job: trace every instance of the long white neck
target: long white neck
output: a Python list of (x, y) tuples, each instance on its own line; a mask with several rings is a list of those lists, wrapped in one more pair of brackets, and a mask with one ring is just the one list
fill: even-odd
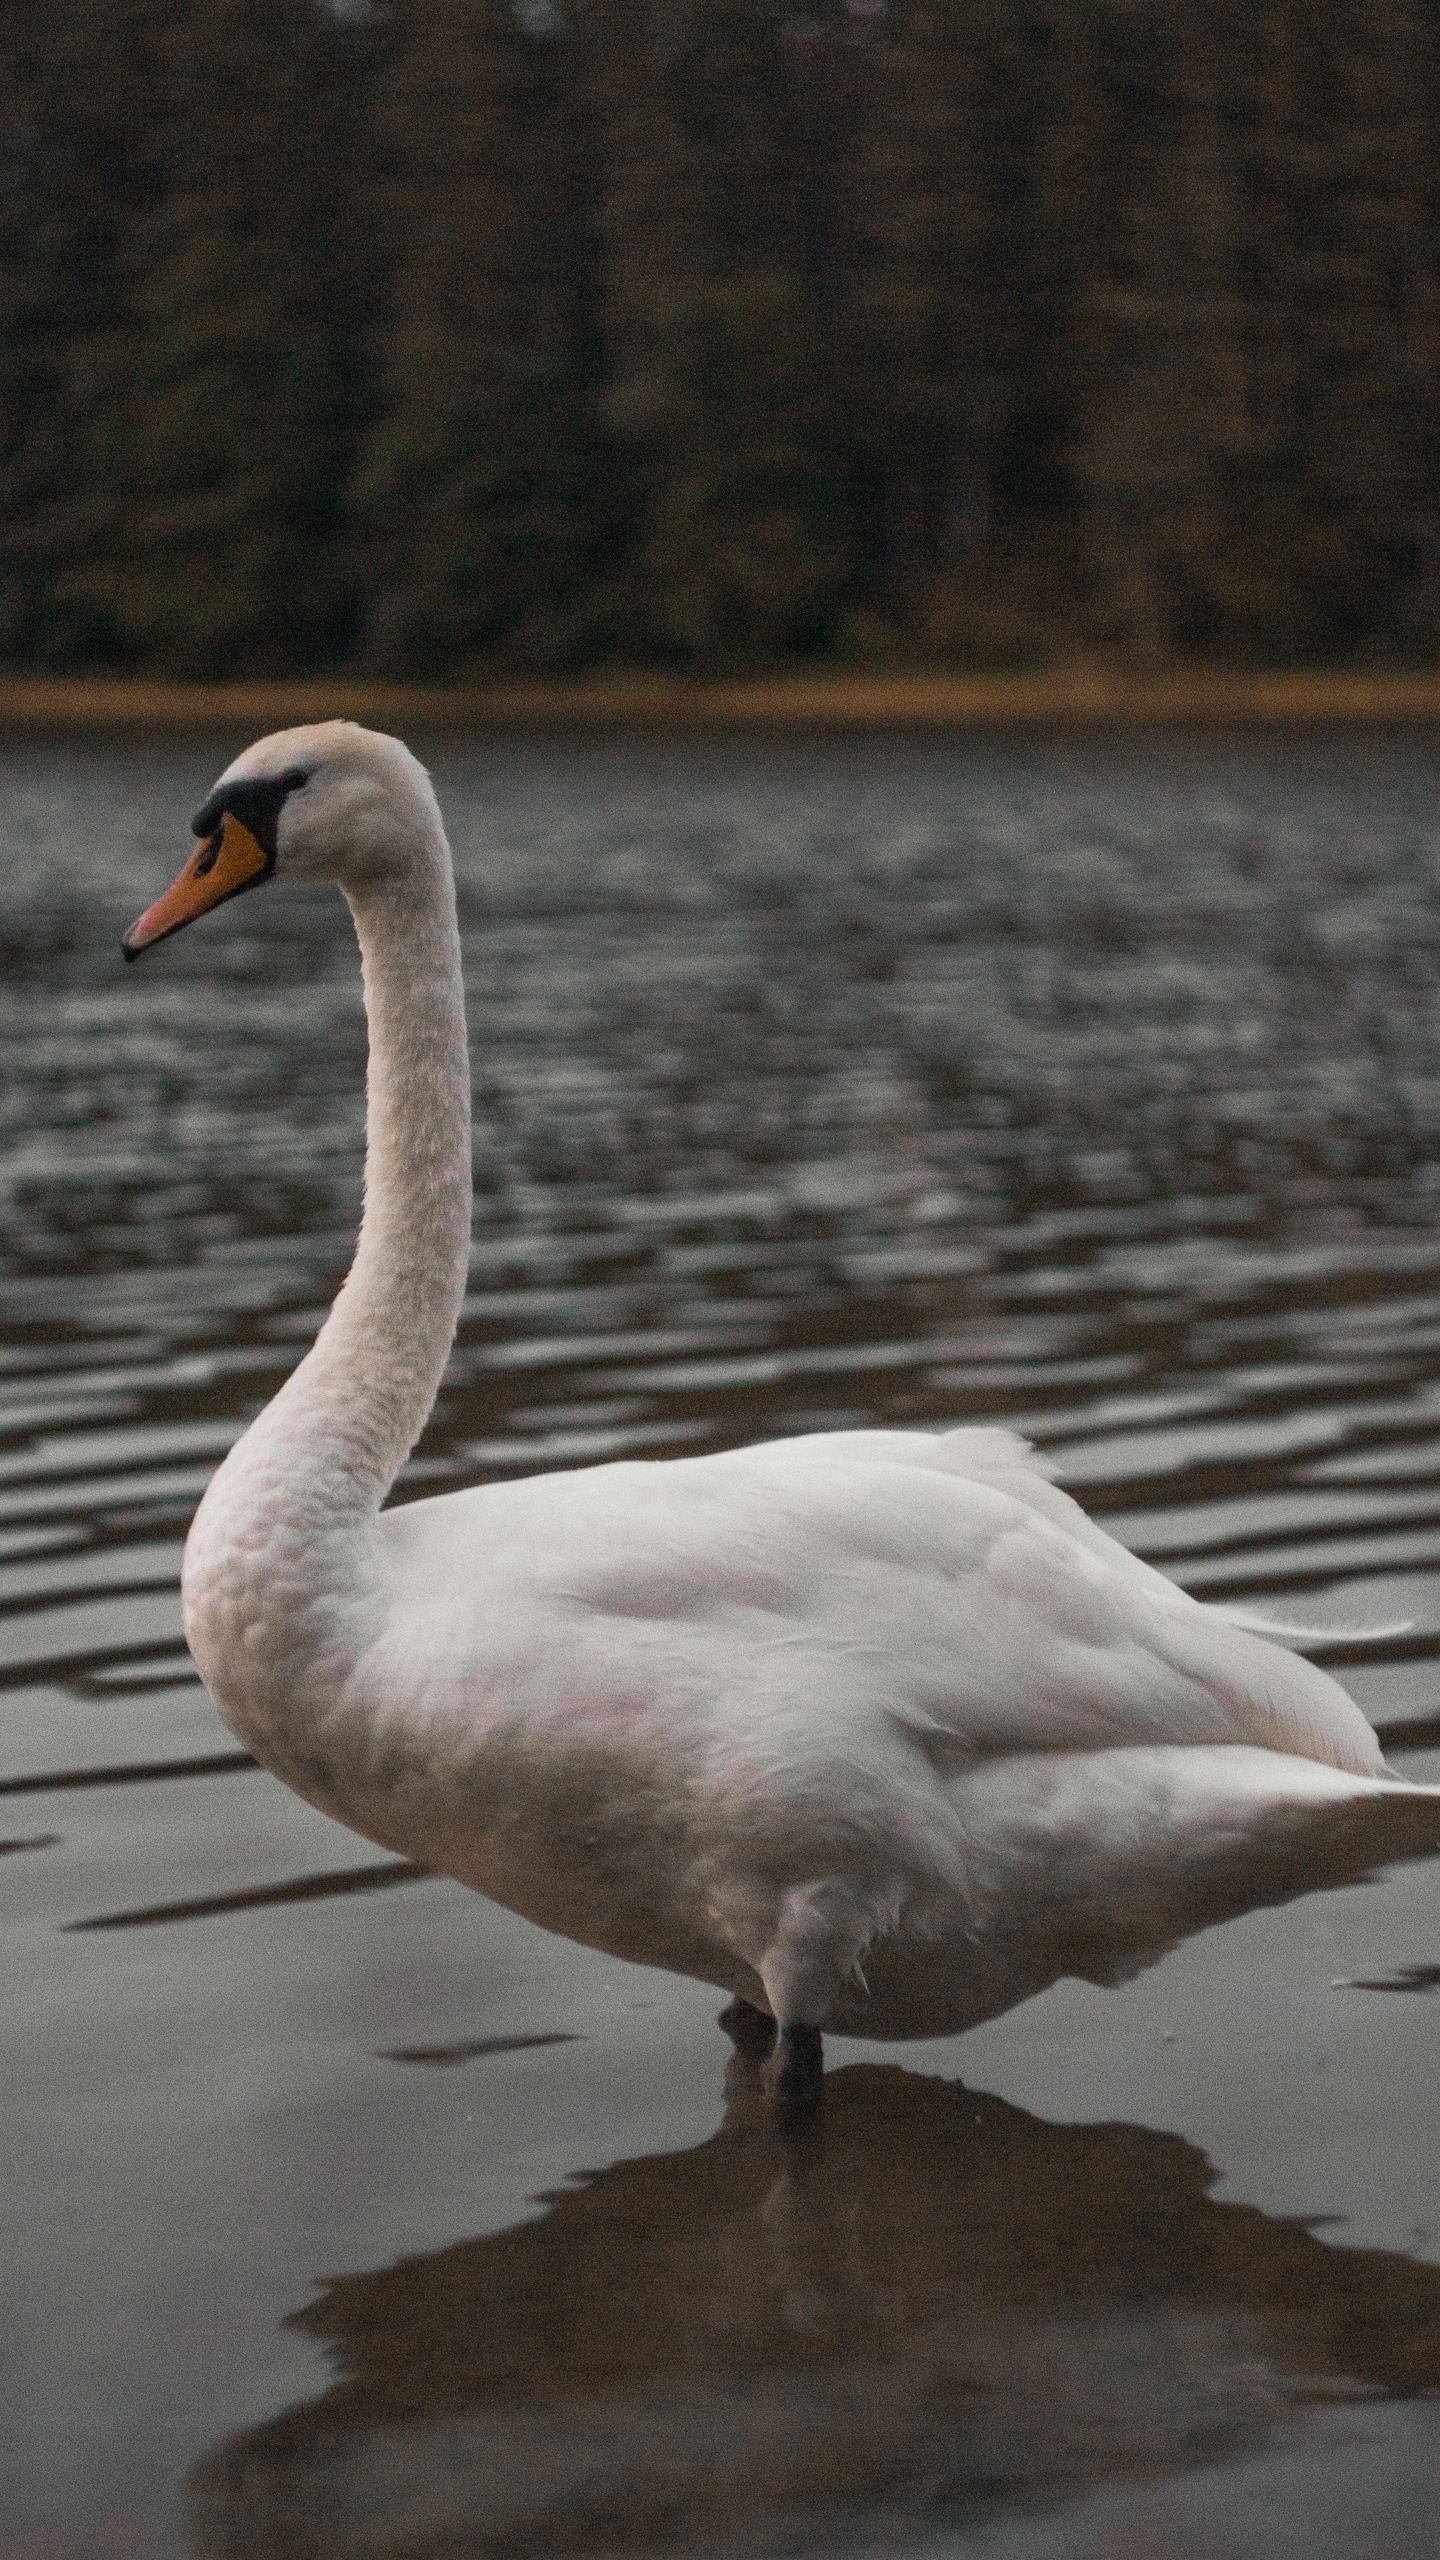
[(369, 1040), (364, 1217), (352, 1269), (310, 1354), (268, 1411), (291, 1428), (299, 1414), (328, 1475), (330, 1498), (356, 1517), (375, 1513), (428, 1418), (449, 1352), (466, 1282), (471, 1219), (470, 1086), (463, 990), (453, 884), (447, 855), (418, 878), (350, 899), (361, 950)]
[(225, 1709), (247, 1724), (256, 1713), (268, 1722), (303, 1664), (313, 1685), (322, 1664), (338, 1679), (376, 1599), (377, 1517), (385, 1494), (428, 1418), (449, 1351), (466, 1281), (471, 1209), (469, 1073), (458, 933), (449, 853), (437, 821), (432, 836), (417, 837), (402, 873), (348, 894), (361, 949), (370, 1044), (364, 1217), (353, 1267), (313, 1348), (220, 1469), (196, 1518), (185, 1560), (186, 1629), (203, 1674)]

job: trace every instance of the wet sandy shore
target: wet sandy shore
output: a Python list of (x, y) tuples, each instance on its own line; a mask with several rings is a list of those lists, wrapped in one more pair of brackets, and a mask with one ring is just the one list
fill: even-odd
[(1149, 678), (1083, 665), (1012, 672), (798, 670), (760, 677), (720, 680), (641, 672), (560, 680), (509, 680), (442, 687), (338, 677), (202, 685), (154, 678), (0, 676), (0, 730), (244, 728), (252, 733), (339, 715), (393, 731), (753, 732), (758, 734), (1176, 726), (1305, 728), (1440, 725), (1440, 672), (1256, 671), (1184, 668)]

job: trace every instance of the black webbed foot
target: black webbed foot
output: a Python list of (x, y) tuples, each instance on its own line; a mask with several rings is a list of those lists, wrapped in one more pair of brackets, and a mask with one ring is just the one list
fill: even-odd
[(823, 2089), (823, 2051), (820, 2027), (801, 2024), (781, 2029), (772, 2054), (761, 2075), (776, 2123), (784, 2129), (800, 2124), (814, 2112)]
[(772, 2017), (738, 1995), (719, 2015), (717, 2022), (729, 2037), (740, 2054), (762, 2060), (769, 2055), (776, 2035), (776, 2024)]

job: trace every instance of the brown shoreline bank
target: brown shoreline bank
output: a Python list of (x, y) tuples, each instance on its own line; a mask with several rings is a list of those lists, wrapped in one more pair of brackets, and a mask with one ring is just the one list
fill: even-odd
[(1087, 668), (1014, 674), (805, 672), (715, 682), (654, 673), (443, 688), (336, 677), (204, 685), (148, 679), (0, 676), (0, 729), (151, 729), (243, 726), (260, 731), (338, 715), (397, 730), (710, 731), (788, 732), (1189, 725), (1362, 726), (1440, 724), (1440, 671), (1401, 674), (1187, 671), (1144, 679)]

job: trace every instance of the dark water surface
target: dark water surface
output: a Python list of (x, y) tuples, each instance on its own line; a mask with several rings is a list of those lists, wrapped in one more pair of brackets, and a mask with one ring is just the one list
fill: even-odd
[[(279, 890), (245, 900), (127, 972), (116, 939), (184, 854), (188, 814), (240, 739), (12, 745), (1, 750), (0, 1904), (5, 1932), (4, 2193), (9, 2271), (0, 2560), (440, 2560), (440, 2555), (977, 2554), (988, 2560), (1419, 2560), (1440, 2544), (1440, 1883), (1426, 1868), (1214, 1932), (1120, 1994), (1069, 1983), (969, 2038), (903, 2049), (837, 2045), (822, 2127), (798, 2141), (770, 2133), (713, 2025), (716, 1994), (571, 1949), (445, 1882), (415, 1879), (238, 1761), (180, 1646), (176, 1584), (183, 1531), (213, 1463), (302, 1353), (345, 1266), (358, 1205), (364, 1044), (355, 953), (338, 903)], [(1063, 1458), (1066, 1478), (1131, 1543), (1197, 1591), (1289, 1598), (1330, 1619), (1415, 1621), (1343, 1669), (1407, 1773), (1440, 1774), (1440, 746), (1405, 740), (443, 747), (433, 759), (458, 858), (472, 1008), (478, 1194), (471, 1293), (441, 1407), (400, 1489), (871, 1422), (1013, 1421)]]

